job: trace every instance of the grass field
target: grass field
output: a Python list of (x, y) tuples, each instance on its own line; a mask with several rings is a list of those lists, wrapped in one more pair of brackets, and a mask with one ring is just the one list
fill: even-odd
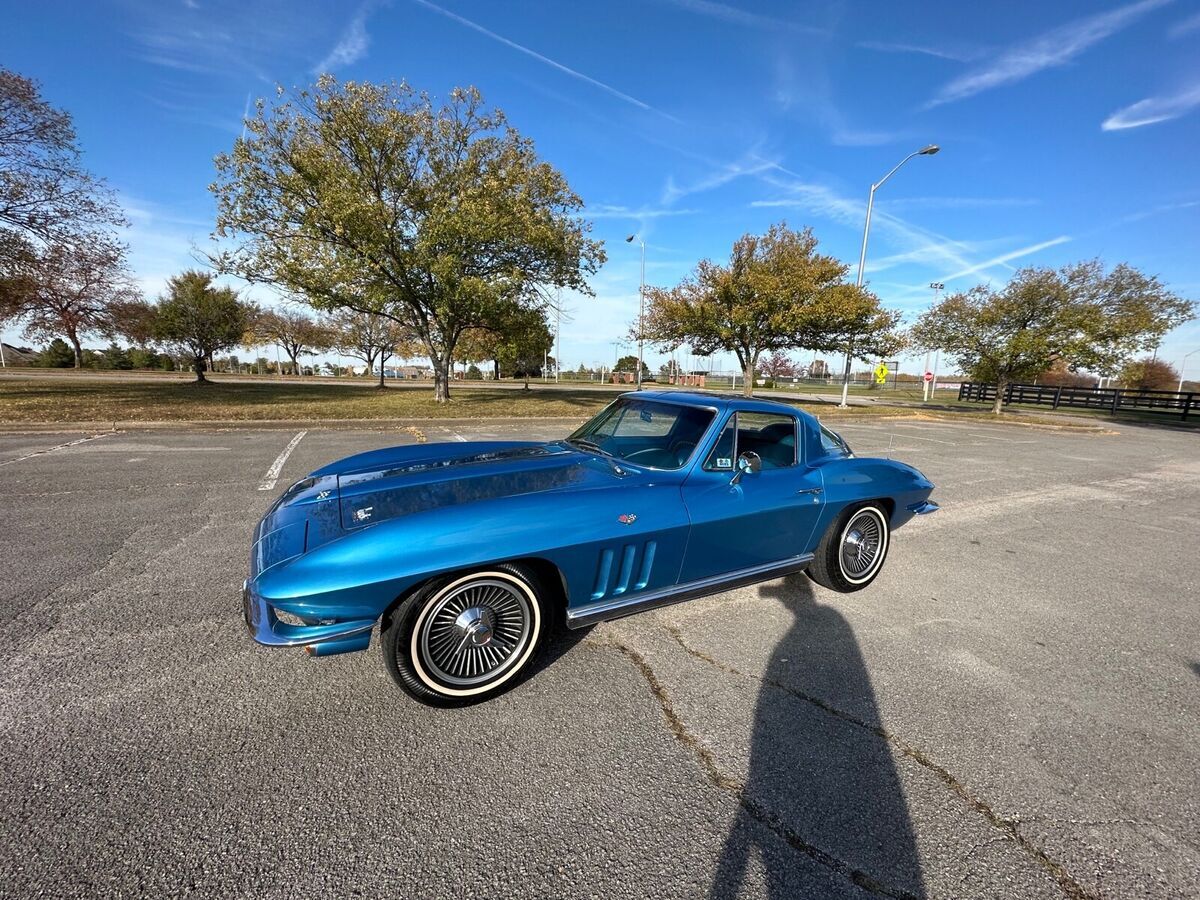
[(378, 389), (351, 384), (289, 382), (263, 383), (213, 381), (201, 386), (190, 382), (125, 382), (107, 379), (32, 378), (0, 380), (0, 422), (137, 421), (313, 420), (322, 419), (467, 418), (589, 416), (612, 398), (607, 393), (578, 390), (530, 391), (453, 387), (451, 403), (435, 404), (431, 386)]
[[(532, 418), (541, 417), (587, 417), (599, 410), (619, 392), (612, 390), (531, 385), (528, 393), (513, 386), (453, 386), (451, 403), (435, 404), (431, 384), (393, 385), (382, 391), (361, 383), (311, 379), (278, 382), (219, 380), (202, 385), (176, 380), (126, 380), (86, 377), (7, 377), (0, 380), (0, 424), (87, 422), (138, 422), (187, 421), (202, 422), (287, 420), (292, 421), (347, 420)], [(941, 418), (987, 422), (1070, 425), (1078, 422), (1035, 409), (994, 417), (980, 404), (956, 404), (954, 411), (885, 405), (891, 397), (880, 393), (877, 404), (838, 409), (832, 396), (828, 402), (804, 402), (776, 396), (779, 400), (805, 408), (826, 420), (866, 417), (898, 417)], [(756, 396), (771, 397), (774, 391), (758, 391)]]

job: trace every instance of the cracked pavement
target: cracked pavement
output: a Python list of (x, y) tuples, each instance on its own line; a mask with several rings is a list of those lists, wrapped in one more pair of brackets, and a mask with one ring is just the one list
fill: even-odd
[(418, 440), (561, 436), (565, 423), (436, 424), (397, 432), (310, 430), (292, 452), (273, 491), (256, 488), (296, 430), (124, 432), (74, 444), (89, 435), (0, 434), (0, 631), (0, 896), (393, 897), (1191, 897), (1200, 893), (1200, 503), (1200, 442), (1194, 433), (1128, 426), (1111, 435), (938, 422), (854, 422), (836, 425), (861, 455), (888, 453), (918, 466), (937, 483), (942, 511), (899, 529), (880, 580), (856, 595), (834, 595), (797, 576), (641, 615), (558, 638), (534, 676), (497, 700), (463, 710), (433, 711), (407, 700), (386, 678), (377, 651), (322, 659), (252, 645), (237, 602), (251, 528), (274, 496), (306, 471), (351, 452)]

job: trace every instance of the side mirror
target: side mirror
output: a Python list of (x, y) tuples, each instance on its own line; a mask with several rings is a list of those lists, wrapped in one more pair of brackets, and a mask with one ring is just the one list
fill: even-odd
[(761, 456), (753, 451), (746, 451), (738, 455), (736, 463), (736, 470), (732, 478), (730, 483), (734, 485), (739, 483), (743, 475), (748, 474), (756, 474), (760, 472), (762, 468)]

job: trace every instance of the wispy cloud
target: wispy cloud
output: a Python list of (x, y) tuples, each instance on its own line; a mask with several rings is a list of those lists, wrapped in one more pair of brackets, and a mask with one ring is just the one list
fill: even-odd
[(1063, 235), (1058, 237), (1003, 254), (953, 273), (942, 276), (939, 280), (945, 282), (956, 280), (1002, 265), (1016, 259), (1028, 256), (1072, 240), (1070, 236)]
[(668, 206), (687, 196), (716, 189), (742, 177), (758, 175), (775, 168), (777, 163), (750, 153), (740, 160), (722, 165), (691, 182), (684, 185), (677, 184), (673, 176), (669, 176), (661, 197), (662, 204)]
[(375, 4), (369, 1), (359, 6), (338, 41), (326, 56), (312, 68), (313, 73), (318, 74), (353, 64), (366, 56), (369, 49), (370, 39), (366, 26), (368, 17), (373, 10)]
[(620, 205), (602, 204), (587, 206), (585, 213), (588, 218), (597, 219), (620, 219), (636, 221), (644, 221), (659, 218), (690, 215), (695, 214), (699, 211), (692, 209), (678, 209), (663, 207), (642, 207), (634, 208)]
[(890, 199), (879, 202), (880, 207), (891, 210), (909, 209), (982, 209), (1027, 207), (1037, 205), (1042, 202), (1034, 198), (1016, 197), (970, 197), (948, 196), (944, 197), (928, 196)]
[(678, 123), (679, 119), (605, 83), (556, 61), (512, 40), (496, 33), (475, 22), (441, 7), (427, 0), (412, 0), (417, 4), (538, 61), (571, 77), (593, 86), (629, 104), (646, 111), (652, 112)]
[(987, 90), (1021, 81), (1045, 69), (1064, 65), (1097, 43), (1127, 27), (1146, 14), (1173, 1), (1171, 0), (1141, 0), (1117, 9), (1073, 21), (1003, 50), (989, 61), (946, 84), (924, 107), (929, 108), (966, 98)]
[(1200, 13), (1195, 13), (1172, 25), (1168, 30), (1168, 36), (1172, 39), (1178, 39), (1200, 31)]
[(1127, 224), (1137, 222), (1163, 214), (1188, 209), (1200, 207), (1200, 200), (1194, 200), (1162, 204), (1121, 217), (1116, 224)]
[(862, 41), (854, 45), (860, 48), (883, 52), (925, 55), (936, 58), (959, 62), (969, 62), (979, 59), (985, 51), (978, 48), (956, 47), (937, 47), (899, 42), (869, 41)]
[(832, 145), (855, 147), (884, 145), (894, 143), (907, 135), (903, 132), (880, 129), (861, 129), (850, 121), (836, 95), (835, 86), (830, 79), (829, 68), (818, 54), (777, 53), (774, 59), (774, 101), (783, 112), (800, 112), (807, 123), (815, 121), (823, 127)]
[[(796, 173), (776, 165), (775, 173), (761, 176), (765, 183), (781, 191), (785, 196), (751, 202), (751, 207), (794, 209), (822, 217), (855, 229), (861, 229), (865, 218), (866, 203), (862, 200), (845, 197), (827, 185), (806, 181)], [(873, 219), (875, 227), (889, 239), (914, 255), (913, 261), (922, 261), (930, 265), (954, 266), (964, 268), (971, 265), (972, 248), (962, 242), (923, 228), (878, 208)]]
[(741, 26), (770, 29), (779, 29), (825, 35), (829, 33), (826, 29), (749, 11), (732, 5), (711, 0), (665, 0), (670, 4), (696, 14)]
[(1184, 115), (1200, 106), (1200, 83), (1173, 95), (1146, 98), (1121, 109), (1109, 116), (1101, 125), (1102, 130), (1107, 131), (1125, 130), (1168, 121)]

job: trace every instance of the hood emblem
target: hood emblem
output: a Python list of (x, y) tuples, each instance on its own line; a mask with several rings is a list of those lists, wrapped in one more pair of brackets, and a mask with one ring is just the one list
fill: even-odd
[(373, 507), (367, 507), (365, 508), (360, 508), (354, 512), (353, 517), (356, 522), (364, 522), (370, 519), (373, 511)]
[(637, 518), (636, 514), (627, 513), (618, 516), (618, 522), (627, 525), (633, 524)]

